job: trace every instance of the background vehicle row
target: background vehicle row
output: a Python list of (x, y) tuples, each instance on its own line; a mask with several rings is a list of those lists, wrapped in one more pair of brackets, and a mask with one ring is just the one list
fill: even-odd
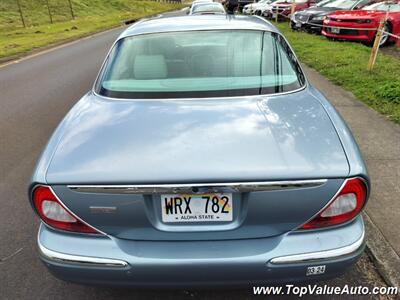
[[(324, 0), (320, 1), (316, 0), (262, 0), (260, 1), (246, 5), (243, 9), (244, 14), (261, 16), (267, 19), (275, 20), (278, 13), (278, 20), (282, 21), (286, 21), (290, 19), (290, 27), (294, 30), (304, 30), (311, 33), (322, 34), (331, 39), (339, 39), (362, 42), (371, 45), (374, 41), (379, 24), (382, 19), (387, 18), (384, 28), (384, 33), (380, 43), (382, 45), (396, 41), (396, 38), (388, 34), (400, 35), (400, 4), (399, 0), (393, 1), (365, 0)], [(293, 1), (295, 4), (294, 9), (295, 13), (292, 14)]]

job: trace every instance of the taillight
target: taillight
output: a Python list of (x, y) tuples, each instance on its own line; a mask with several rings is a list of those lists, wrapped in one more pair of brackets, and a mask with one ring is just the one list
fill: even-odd
[(46, 186), (37, 186), (33, 192), (33, 201), (35, 208), (43, 222), (54, 228), (67, 231), (83, 233), (99, 233), (94, 229), (85, 224), (70, 213), (57, 198), (54, 194), (50, 187)]
[(366, 200), (367, 188), (363, 180), (359, 178), (355, 178), (351, 179), (347, 179), (339, 192), (331, 202), (316, 216), (300, 228), (303, 229), (310, 229), (319, 228), (341, 224), (351, 220), (361, 212)]

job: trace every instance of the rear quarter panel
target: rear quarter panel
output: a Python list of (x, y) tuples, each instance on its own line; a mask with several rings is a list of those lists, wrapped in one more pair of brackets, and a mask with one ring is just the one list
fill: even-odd
[(349, 166), (349, 172), (348, 177), (360, 176), (364, 178), (367, 182), (369, 187), (370, 181), (368, 173), (367, 168), (363, 159), (361, 152), (351, 131), (341, 116), (323, 94), (310, 84), (310, 91), (314, 96), (322, 105), (326, 111), (330, 118), (336, 130), (346, 154)]

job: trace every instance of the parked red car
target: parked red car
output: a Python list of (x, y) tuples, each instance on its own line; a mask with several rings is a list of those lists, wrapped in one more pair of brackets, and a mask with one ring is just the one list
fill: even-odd
[[(386, 1), (367, 6), (360, 10), (346, 11), (337, 11), (330, 14), (324, 19), (322, 34), (329, 38), (345, 39), (350, 40), (363, 42), (368, 44), (372, 44), (375, 38), (376, 30), (365, 30), (368, 28), (378, 28), (380, 20), (385, 17), (387, 11), (388, 13), (388, 18), (384, 28), (384, 31), (392, 33), (396, 35), (400, 35), (400, 1), (390, 2)], [(395, 40), (395, 38), (383, 33), (380, 45), (382, 45)], [(326, 26), (346, 27), (344, 28), (330, 28)]]
[(295, 11), (297, 11), (305, 9), (313, 6), (317, 4), (321, 0), (282, 0), (280, 1), (274, 2), (271, 6), (271, 8), (263, 12), (263, 16), (268, 19), (275, 19), (277, 10), (280, 15), (277, 17), (280, 19), (288, 19), (291, 13), (291, 9), (293, 1), (295, 1), (296, 6), (295, 7)]

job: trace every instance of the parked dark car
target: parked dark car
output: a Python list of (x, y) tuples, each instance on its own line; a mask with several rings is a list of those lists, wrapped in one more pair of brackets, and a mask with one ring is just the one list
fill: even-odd
[(324, 18), (330, 13), (340, 10), (353, 10), (360, 9), (366, 6), (374, 3), (379, 1), (373, 0), (336, 0), (332, 1), (326, 1), (322, 2), (318, 5), (296, 12), (291, 18), (290, 24), (292, 29), (303, 29), (312, 32), (321, 33)]

